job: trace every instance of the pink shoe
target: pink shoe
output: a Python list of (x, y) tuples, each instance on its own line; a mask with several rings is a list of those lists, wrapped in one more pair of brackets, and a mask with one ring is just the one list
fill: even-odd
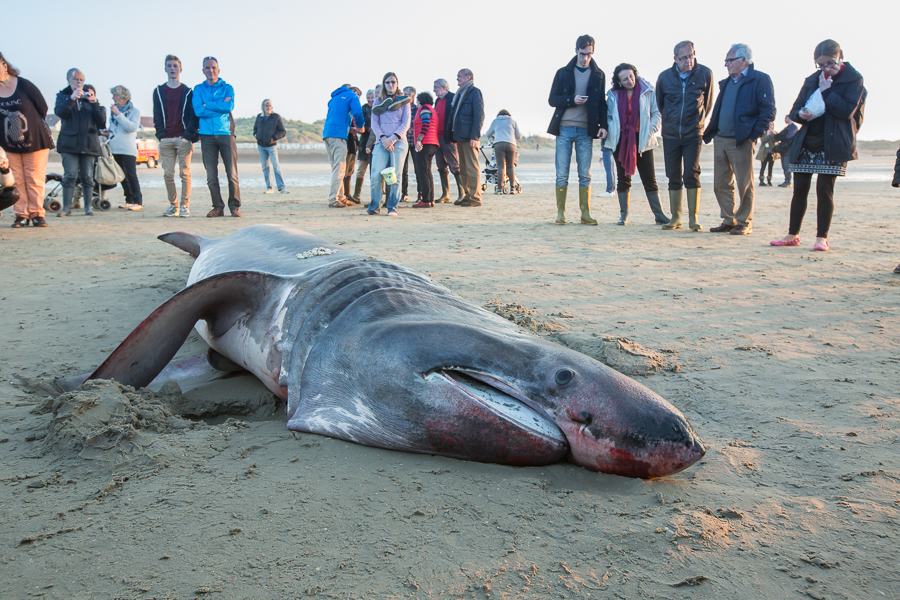
[(827, 240), (821, 243), (816, 243), (813, 248), (814, 250), (819, 251), (829, 251), (830, 249)]
[(775, 246), (798, 246), (800, 242), (799, 236), (789, 241), (775, 240), (770, 241), (770, 245)]

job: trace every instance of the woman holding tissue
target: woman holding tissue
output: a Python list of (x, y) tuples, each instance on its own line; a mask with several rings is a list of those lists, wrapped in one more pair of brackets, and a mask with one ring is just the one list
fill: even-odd
[(788, 236), (769, 242), (775, 246), (799, 246), (799, 230), (805, 213), (813, 174), (817, 174), (817, 237), (814, 250), (829, 251), (827, 239), (834, 208), (833, 194), (836, 177), (845, 175), (847, 162), (857, 159), (856, 135), (862, 123), (867, 92), (864, 86), (862, 75), (843, 59), (843, 53), (838, 42), (826, 39), (815, 48), (814, 55), (817, 70), (806, 79), (790, 113), (790, 119), (801, 125), (789, 152), (789, 168), (794, 174), (794, 190), (791, 206)]

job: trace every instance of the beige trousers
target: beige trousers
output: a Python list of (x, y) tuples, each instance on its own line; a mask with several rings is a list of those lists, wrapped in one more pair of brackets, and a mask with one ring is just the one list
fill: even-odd
[(159, 141), (160, 160), (163, 170), (163, 175), (169, 201), (172, 206), (177, 205), (178, 199), (176, 186), (174, 180), (175, 165), (178, 164), (181, 183), (181, 197), (182, 206), (189, 206), (192, 188), (191, 169), (191, 162), (193, 147), (192, 143), (182, 138), (166, 138)]
[[(724, 224), (746, 226), (752, 221), (755, 195), (754, 182), (754, 169), (753, 160), (755, 143), (748, 139), (735, 148), (735, 139), (716, 136), (714, 140), (714, 190)], [(736, 190), (739, 197), (736, 210)]]
[(331, 182), (328, 200), (329, 203), (341, 203), (345, 201), (343, 186), (343, 180), (345, 175), (347, 150), (346, 139), (329, 137), (324, 139), (332, 170)]
[(457, 144), (460, 172), (459, 171), (460, 178), (463, 188), (464, 198), (467, 198), (480, 201), (482, 192), (478, 158), (478, 149), (471, 147), (469, 140), (459, 140)]
[(16, 188), (19, 192), (20, 198), (14, 206), (14, 212), (16, 216), (26, 218), (45, 217), (45, 211), (43, 206), (45, 187), (46, 170), (49, 154), (49, 148), (39, 151), (27, 153), (7, 153)]

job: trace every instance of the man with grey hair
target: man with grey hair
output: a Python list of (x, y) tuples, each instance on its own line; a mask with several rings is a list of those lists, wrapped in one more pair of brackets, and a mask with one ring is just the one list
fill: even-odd
[(478, 150), (484, 118), (484, 105), (482, 93), (474, 84), (473, 72), (468, 69), (462, 69), (458, 72), (457, 81), (459, 87), (450, 105), (448, 118), (445, 129), (445, 135), (448, 139), (456, 142), (459, 157), (460, 173), (459, 181), (462, 185), (463, 197), (453, 204), (464, 207), (481, 207), (481, 183), (478, 159)]
[[(729, 76), (719, 82), (719, 92), (708, 127), (703, 136), (705, 144), (714, 140), (714, 190), (723, 220), (721, 225), (711, 228), (710, 232), (743, 235), (752, 233), (751, 225), (755, 192), (753, 162), (755, 141), (763, 134), (776, 115), (773, 83), (768, 74), (755, 70), (751, 49), (745, 44), (736, 44), (731, 47), (724, 61)], [(736, 210), (735, 180), (740, 200)]]
[(433, 90), (436, 98), (434, 109), (437, 119), (439, 147), (436, 153), (436, 161), (442, 187), (442, 195), (434, 202), (439, 203), (449, 203), (449, 173), (453, 174), (456, 181), (459, 194), (458, 201), (463, 198), (463, 190), (460, 180), (459, 173), (460, 169), (458, 156), (457, 145), (445, 137), (445, 130), (446, 120), (449, 113), (448, 108), (452, 102), (455, 93), (449, 91), (449, 83), (444, 79), (434, 80)]
[(712, 70), (696, 62), (694, 44), (690, 41), (682, 41), (674, 47), (674, 65), (660, 74), (656, 86), (656, 97), (661, 115), (664, 156), (672, 218), (661, 229), (673, 230), (682, 228), (682, 212), (684, 189), (687, 189), (690, 231), (700, 231), (703, 227), (699, 224), (700, 168), (699, 161), (705, 120), (713, 105), (713, 85)]

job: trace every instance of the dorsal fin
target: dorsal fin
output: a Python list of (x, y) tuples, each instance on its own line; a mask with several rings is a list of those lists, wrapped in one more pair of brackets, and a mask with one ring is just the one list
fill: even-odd
[(185, 251), (195, 258), (199, 256), (201, 249), (201, 243), (204, 238), (190, 233), (178, 231), (161, 234), (158, 239)]
[(272, 283), (282, 283), (281, 277), (255, 271), (235, 271), (214, 276), (200, 281), (184, 289), (158, 308), (135, 329), (88, 379), (112, 379), (136, 388), (146, 386), (156, 377), (175, 355), (198, 320), (205, 319), (212, 324), (218, 318), (223, 324), (235, 322), (237, 313), (254, 311), (264, 302)]

